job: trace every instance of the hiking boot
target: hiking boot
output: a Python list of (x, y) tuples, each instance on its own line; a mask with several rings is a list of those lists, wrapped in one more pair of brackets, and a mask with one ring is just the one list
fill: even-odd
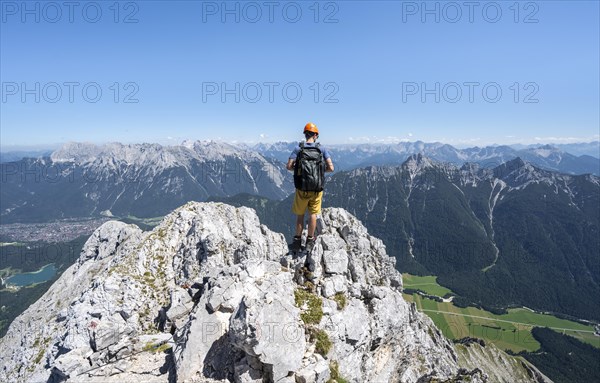
[(314, 247), (316, 239), (314, 236), (312, 237), (307, 237), (305, 247), (306, 252), (309, 253), (311, 252)]
[(293, 240), (291, 247), (292, 251), (297, 252), (299, 252), (301, 249), (302, 240), (300, 236), (295, 236), (294, 235)]

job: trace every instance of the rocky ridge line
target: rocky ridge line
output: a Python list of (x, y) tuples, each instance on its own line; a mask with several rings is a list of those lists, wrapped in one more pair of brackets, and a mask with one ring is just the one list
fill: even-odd
[(126, 382), (142, 380), (146, 382), (324, 382), (341, 377), (351, 382), (463, 382), (486, 382), (489, 374), (477, 368), (469, 370), (460, 367), (454, 347), (429, 320), (401, 297), (402, 279), (380, 240), (371, 236), (357, 219), (342, 209), (331, 208), (323, 211), (323, 227), (314, 250), (308, 259), (290, 257), (283, 234), (273, 233), (261, 224), (253, 210), (216, 203), (191, 202), (170, 213), (152, 232), (143, 232), (135, 226), (113, 221), (103, 224), (88, 240), (77, 263), (68, 269), (43, 297), (14, 321), (5, 337), (0, 340), (0, 381), (23, 382)]

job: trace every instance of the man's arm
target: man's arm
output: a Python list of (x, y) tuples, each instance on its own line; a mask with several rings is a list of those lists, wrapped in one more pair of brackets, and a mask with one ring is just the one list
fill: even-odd
[(287, 170), (293, 171), (294, 169), (295, 161), (296, 160), (291, 158), (287, 160), (289, 161), (288, 162), (286, 166)]
[(326, 161), (326, 172), (333, 172), (334, 170), (334, 166), (332, 161), (331, 158), (328, 158)]

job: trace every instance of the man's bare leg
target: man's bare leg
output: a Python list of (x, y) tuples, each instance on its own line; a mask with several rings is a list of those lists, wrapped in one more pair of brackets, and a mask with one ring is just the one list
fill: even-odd
[(311, 214), (309, 215), (308, 224), (308, 233), (307, 233), (309, 237), (313, 237), (315, 232), (317, 220), (317, 215), (315, 214)]
[[(301, 237), (304, 225), (304, 214), (302, 215), (297, 215), (296, 224), (296, 232), (295, 236), (300, 237)], [(310, 232), (310, 225), (309, 227), (309, 234)], [(314, 228), (313, 231), (314, 233)]]

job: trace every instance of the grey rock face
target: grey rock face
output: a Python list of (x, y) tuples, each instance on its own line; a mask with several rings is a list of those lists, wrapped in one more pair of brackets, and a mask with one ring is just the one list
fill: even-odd
[(492, 344), (479, 343), (475, 342), (468, 342), (464, 344), (457, 344), (455, 348), (458, 354), (460, 364), (467, 368), (479, 368), (486, 371), (489, 375), (487, 381), (497, 383), (508, 383), (526, 381), (531, 381), (539, 383), (550, 383), (552, 381), (540, 372), (532, 365), (523, 358), (511, 358)]
[(296, 372), (295, 377), (297, 383), (325, 383), (331, 378), (331, 374), (329, 364), (321, 355), (315, 353), (314, 357), (309, 359), (308, 362), (309, 364), (305, 366)]
[[(13, 167), (24, 173), (7, 177), (3, 184), (4, 193), (0, 215), (5, 223), (44, 218), (53, 219), (60, 217), (87, 217), (98, 214), (123, 216), (152, 217), (165, 215), (188, 201), (203, 201), (211, 197), (227, 197), (242, 193), (264, 196), (273, 199), (283, 199), (293, 192), (291, 176), (282, 163), (264, 157), (257, 152), (221, 142), (209, 141), (195, 141), (176, 146), (163, 146), (156, 144), (129, 144), (111, 143), (99, 146), (79, 143), (68, 143), (45, 158), (22, 159)], [(21, 182), (25, 174), (29, 174), (28, 179), (37, 181)]]
[(338, 293), (342, 293), (346, 292), (347, 288), (347, 281), (344, 276), (338, 275), (333, 275), (333, 276), (326, 278), (323, 283), (322, 293), (324, 297), (328, 298)]
[[(336, 250), (324, 250), (323, 255), (323, 259), (325, 267), (325, 271), (328, 273), (337, 274), (342, 274), (346, 272), (348, 268), (348, 254), (344, 248), (333, 248)], [(327, 241), (322, 238), (321, 237), (322, 242)], [(325, 244), (324, 242), (324, 248), (327, 248)]]
[(310, 259), (289, 257), (283, 235), (271, 232), (259, 222), (253, 210), (220, 204), (193, 202), (176, 209), (150, 232), (142, 232), (135, 226), (111, 221), (98, 228), (84, 246), (78, 262), (66, 271), (42, 298), (17, 318), (0, 344), (0, 381), (20, 382), (57, 381), (114, 382), (142, 381), (153, 382), (327, 382), (335, 373), (352, 382), (421, 382), (436, 379), (486, 381), (486, 372), (459, 369), (458, 357), (451, 343), (443, 337), (430, 320), (401, 298), (401, 278), (381, 241), (370, 236), (358, 220), (342, 209), (326, 209), (323, 213), (323, 226)]

